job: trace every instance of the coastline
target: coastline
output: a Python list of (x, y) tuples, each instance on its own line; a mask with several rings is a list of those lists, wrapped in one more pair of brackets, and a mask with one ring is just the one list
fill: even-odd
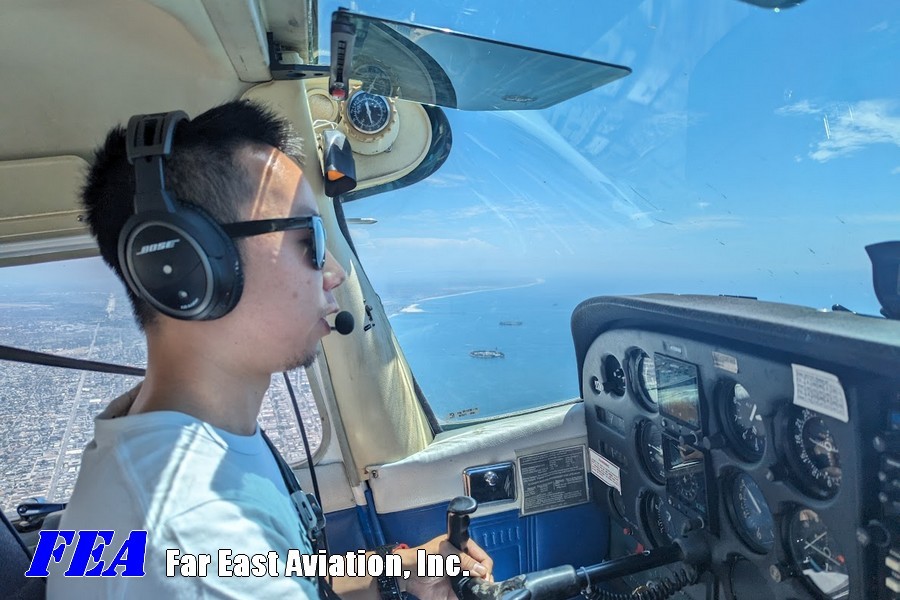
[(388, 315), (389, 320), (403, 314), (413, 314), (427, 312), (419, 306), (430, 301), (487, 292), (492, 292), (532, 287), (546, 283), (543, 278), (539, 278), (534, 281), (522, 284), (487, 288), (434, 296), (416, 300), (416, 301), (405, 306), (392, 314)]

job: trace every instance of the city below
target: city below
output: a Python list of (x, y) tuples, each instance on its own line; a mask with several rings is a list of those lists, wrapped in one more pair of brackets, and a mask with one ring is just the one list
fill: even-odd
[[(11, 515), (19, 503), (29, 498), (43, 497), (52, 502), (65, 502), (71, 494), (77, 475), (83, 448), (93, 438), (93, 420), (110, 401), (138, 383), (141, 378), (4, 361), (0, 361), (0, 510)], [(130, 305), (124, 295), (101, 292), (32, 292), (3, 290), (0, 306), (0, 344), (80, 359), (143, 367), (146, 363), (145, 342), (131, 315)], [(290, 464), (306, 460), (301, 436), (282, 374), (276, 374), (263, 402), (259, 422)], [(290, 375), (313, 452), (321, 441), (321, 423), (305, 371), (298, 369)]]

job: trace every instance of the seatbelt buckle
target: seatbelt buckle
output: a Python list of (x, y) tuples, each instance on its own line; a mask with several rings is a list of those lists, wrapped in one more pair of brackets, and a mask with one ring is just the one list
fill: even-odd
[(301, 490), (292, 493), (291, 497), (300, 518), (302, 528), (310, 541), (314, 551), (325, 527), (326, 519), (321, 507), (314, 495), (305, 493)]

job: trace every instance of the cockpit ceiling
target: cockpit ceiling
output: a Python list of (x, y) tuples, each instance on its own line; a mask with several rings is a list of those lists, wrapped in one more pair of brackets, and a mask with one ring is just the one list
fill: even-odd
[[(126, 123), (131, 114), (181, 109), (193, 116), (214, 105), (236, 98), (255, 83), (270, 79), (264, 32), (276, 30), (280, 42), (297, 49), (302, 59), (308, 59), (316, 27), (309, 25), (307, 2), (276, 0), (260, 3), (253, 0), (38, 0), (32, 1), (0, 0), (0, 75), (4, 84), (0, 99), (0, 161), (4, 178), (20, 179), (38, 171), (48, 178), (47, 163), (70, 164), (77, 159), (90, 162), (92, 152), (113, 124)], [(41, 181), (21, 182), (19, 186), (0, 186), (0, 224), (29, 234), (28, 218), (35, 215), (33, 197), (40, 197), (45, 211), (48, 192)], [(57, 185), (49, 208), (61, 213), (76, 210), (74, 194), (59, 198)], [(281, 19), (283, 23), (269, 23), (267, 18)], [(13, 241), (4, 234), (0, 244)]]
[(115, 121), (124, 122), (135, 112), (156, 112), (184, 107), (189, 113), (240, 94), (247, 85), (239, 81), (201, 0), (149, 2), (106, 0), (76, 2), (58, 1), (18, 2), (3, 8), (4, 17), (0, 22), (0, 69), (5, 85), (0, 100), (0, 159), (9, 160), (73, 154), (88, 160), (91, 150)]

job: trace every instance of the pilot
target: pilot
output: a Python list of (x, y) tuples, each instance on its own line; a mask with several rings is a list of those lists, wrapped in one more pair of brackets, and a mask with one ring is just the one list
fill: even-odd
[[(69, 545), (64, 559), (52, 564), (48, 584), (49, 598), (127, 598), (131, 599), (324, 597), (332, 594), (319, 579), (283, 575), (288, 549), (313, 552), (283, 479), (256, 420), (272, 374), (312, 364), (319, 340), (332, 330), (324, 318), (339, 311), (333, 293), (347, 275), (326, 248), (318, 218), (315, 198), (301, 166), (300, 146), (287, 123), (251, 101), (234, 101), (177, 124), (169, 156), (164, 160), (165, 188), (179, 201), (177, 212), (190, 212), (194, 220), (210, 219), (218, 224), (246, 223), (230, 230), (244, 232), (234, 240), (243, 281), (237, 304), (211, 319), (177, 319), (135, 292), (134, 276), (119, 261), (119, 239), (135, 211), (136, 172), (127, 156), (125, 128), (115, 127), (97, 152), (82, 193), (88, 222), (104, 260), (126, 284), (137, 322), (146, 335), (148, 360), (145, 379), (136, 388), (116, 399), (96, 418), (94, 439), (86, 446), (79, 476), (59, 530), (115, 530), (116, 539), (103, 549), (102, 561), (113, 564), (126, 534), (146, 530), (145, 577), (64, 577), (74, 551)], [(449, 600), (454, 597), (447, 578), (417, 577), (416, 548), (395, 550), (412, 576), (400, 584), (421, 600)], [(276, 576), (236, 577), (218, 574), (221, 549), (250, 556), (277, 554)], [(373, 577), (334, 577), (334, 592), (379, 597)], [(472, 541), (459, 565), (477, 576), (490, 578), (492, 559)], [(167, 565), (167, 549), (179, 557), (209, 555), (205, 577), (183, 575), (184, 570)], [(164, 253), (188, 241), (177, 238), (142, 246), (135, 252), (171, 271)], [(430, 554), (459, 554), (443, 535), (421, 546)], [(272, 219), (279, 226), (262, 233), (252, 222)], [(140, 546), (133, 543), (128, 552), (140, 553)]]

